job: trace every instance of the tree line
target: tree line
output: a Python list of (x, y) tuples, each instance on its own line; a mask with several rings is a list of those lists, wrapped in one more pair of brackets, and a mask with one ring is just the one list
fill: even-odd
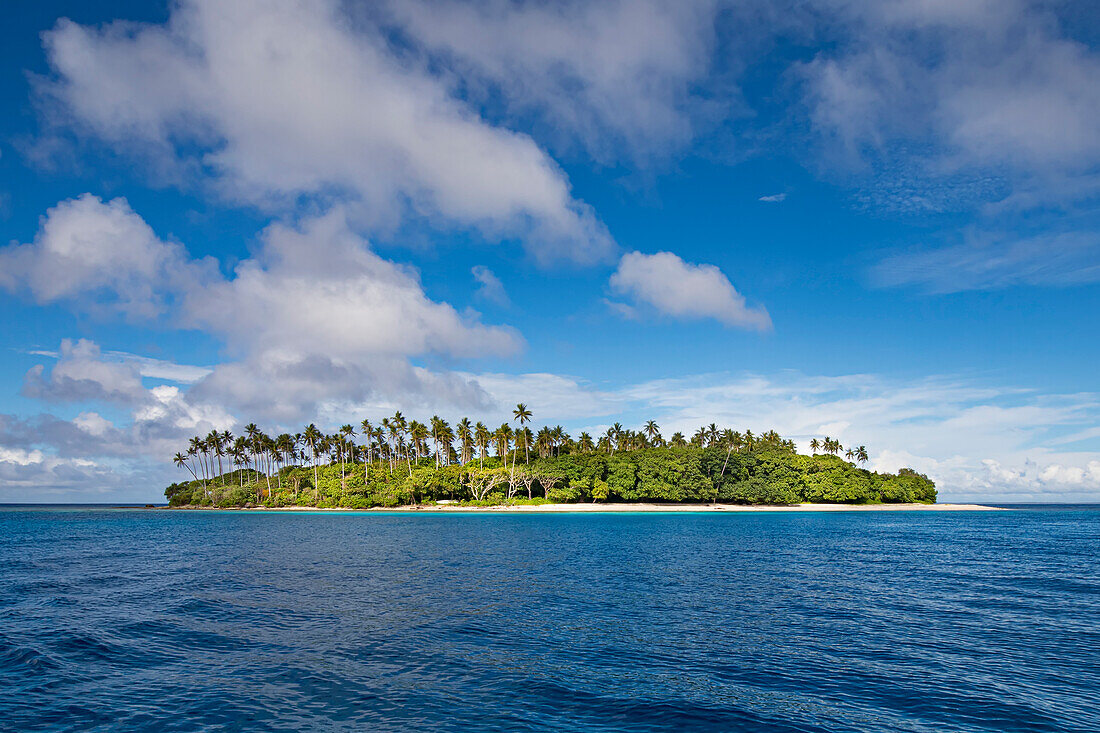
[(192, 477), (165, 490), (171, 503), (215, 505), (267, 504), (351, 506), (391, 505), (448, 499), (478, 503), (522, 500), (533, 501), (731, 501), (743, 503), (796, 503), (800, 501), (935, 501), (935, 489), (928, 478), (906, 469), (896, 475), (872, 473), (856, 466), (869, 460), (865, 445), (846, 447), (832, 437), (810, 440), (811, 456), (798, 456), (794, 443), (772, 430), (758, 434), (710, 425), (701, 426), (689, 437), (677, 431), (666, 439), (653, 419), (634, 431), (616, 423), (596, 438), (584, 431), (574, 438), (559, 425), (531, 430), (532, 411), (521, 403), (513, 411), (513, 421), (493, 429), (464, 417), (453, 425), (436, 415), (426, 422), (405, 418), (400, 411), (375, 423), (366, 418), (357, 426), (347, 424), (328, 435), (312, 423), (296, 434), (267, 435), (254, 424), (245, 425), (243, 435), (215, 431), (192, 438), (186, 450), (176, 453), (173, 462)]

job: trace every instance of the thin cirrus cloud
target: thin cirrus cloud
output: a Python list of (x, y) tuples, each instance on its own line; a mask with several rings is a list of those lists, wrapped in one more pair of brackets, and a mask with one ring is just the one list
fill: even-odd
[(1058, 287), (1067, 287), (1100, 281), (1100, 234), (1082, 231), (1022, 238), (1004, 236), (994, 239), (972, 236), (964, 243), (952, 246), (898, 253), (880, 261), (871, 270), (872, 282), (881, 287), (915, 287), (934, 293), (949, 293), (976, 290), (994, 290), (1023, 285)]
[(167, 25), (110, 24), (96, 29), (64, 20), (43, 36), (54, 77), (38, 85), (54, 122), (100, 138), (123, 150), (154, 156), (158, 165), (178, 165), (181, 172), (197, 166), (212, 175), (211, 186), (225, 196), (265, 208), (292, 209), (302, 196), (352, 204), (356, 218), (376, 226), (396, 226), (402, 216), (418, 215), (438, 224), (476, 229), (489, 239), (519, 237), (539, 261), (571, 260), (583, 263), (605, 260), (615, 248), (610, 236), (589, 205), (573, 197), (566, 175), (530, 136), (484, 122), (475, 110), (450, 94), (445, 82), (391, 51), (381, 30), (355, 31), (335, 2), (187, 0), (174, 5)]
[(633, 300), (635, 304), (650, 306), (659, 313), (679, 318), (702, 318), (713, 319), (731, 327), (768, 331), (773, 327), (766, 309), (749, 307), (744, 297), (736, 290), (722, 271), (714, 265), (687, 263), (671, 252), (659, 252), (651, 255), (638, 252), (631, 252), (624, 255), (609, 282), (612, 291)]
[[(826, 29), (837, 40), (795, 69), (818, 141), (829, 169), (847, 169), (859, 201), (872, 209), (907, 215), (945, 211), (970, 213), (979, 246), (945, 244), (954, 234), (942, 232), (942, 243), (912, 253), (890, 254), (872, 269), (873, 280), (884, 285), (918, 284), (932, 292), (986, 289), (1018, 284), (1062, 287), (1092, 280), (1100, 259), (1096, 250), (1081, 244), (1100, 233), (1095, 211), (1100, 153), (1100, 55), (1095, 48), (1073, 37), (1075, 8), (1022, 0), (959, 2), (888, 1), (829, 5)], [(1025, 234), (1005, 236), (1014, 226), (1025, 232), (1051, 228), (1065, 233), (1045, 238), (1048, 250)]]
[(858, 2), (835, 7), (830, 26), (840, 42), (797, 69), (802, 78), (816, 131), (842, 144), (848, 152), (888, 157), (917, 155), (937, 159), (925, 172), (934, 178), (936, 168), (949, 172), (963, 167), (1006, 166), (1021, 174), (1052, 175), (1090, 168), (1100, 156), (1100, 92), (1093, 81), (1100, 72), (1100, 57), (1086, 46), (1066, 37), (1046, 7), (1022, 1), (942, 3), (901, 0), (890, 2)]

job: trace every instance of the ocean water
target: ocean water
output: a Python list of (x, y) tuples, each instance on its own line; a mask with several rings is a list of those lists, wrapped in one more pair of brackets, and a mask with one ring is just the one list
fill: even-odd
[(809, 513), (525, 515), (278, 514), (73, 508), (0, 508), (0, 730), (148, 731), (499, 731), (1100, 731), (1100, 508), (1021, 508), (997, 513)]

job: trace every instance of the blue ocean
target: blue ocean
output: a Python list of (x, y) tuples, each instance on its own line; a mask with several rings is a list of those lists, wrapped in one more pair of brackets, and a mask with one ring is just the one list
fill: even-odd
[(16, 731), (503, 731), (1100, 731), (1100, 507), (1022, 507), (1000, 512), (844, 512), (537, 515), (187, 512), (85, 507), (0, 507), (0, 729)]

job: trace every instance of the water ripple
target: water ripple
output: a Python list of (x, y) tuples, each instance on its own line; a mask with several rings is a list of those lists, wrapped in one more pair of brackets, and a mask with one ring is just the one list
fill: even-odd
[(1100, 731), (1100, 568), (1100, 510), (1084, 508), (941, 515), (814, 514), (509, 516), (272, 515), (73, 509), (0, 509), (0, 722), (11, 730), (486, 731), (509, 730), (684, 731)]

